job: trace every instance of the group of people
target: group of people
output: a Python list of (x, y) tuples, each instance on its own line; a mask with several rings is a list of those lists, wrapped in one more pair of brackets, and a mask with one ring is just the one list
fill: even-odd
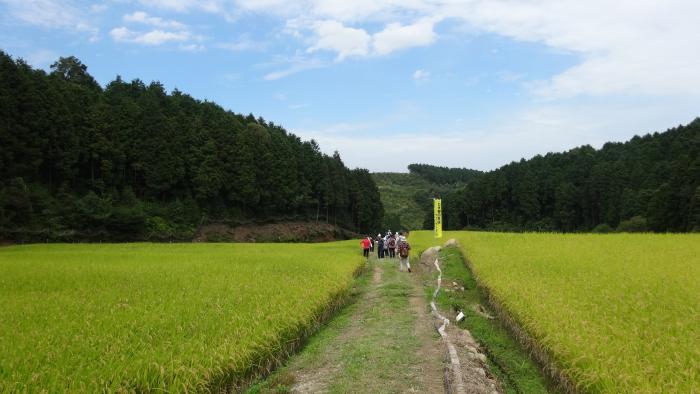
[(383, 259), (386, 257), (393, 259), (399, 257), (400, 271), (402, 271), (405, 264), (408, 272), (411, 273), (410, 260), (410, 245), (407, 240), (405, 232), (400, 232), (396, 235), (389, 230), (385, 236), (378, 234), (375, 238), (368, 236), (362, 239), (361, 244), (363, 251), (363, 255), (368, 258), (370, 254), (376, 249), (378, 259)]

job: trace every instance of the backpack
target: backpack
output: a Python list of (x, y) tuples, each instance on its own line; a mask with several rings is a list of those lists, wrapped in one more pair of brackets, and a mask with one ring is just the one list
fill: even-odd
[(388, 240), (388, 248), (393, 249), (396, 247), (396, 241), (394, 237), (390, 237)]
[(400, 242), (398, 247), (399, 255), (400, 257), (405, 258), (409, 257), (409, 246), (408, 242), (404, 241)]

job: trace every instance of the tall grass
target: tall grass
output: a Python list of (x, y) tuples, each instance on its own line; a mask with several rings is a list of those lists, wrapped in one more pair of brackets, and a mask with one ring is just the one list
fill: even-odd
[(354, 241), (323, 244), (186, 244), (38, 245), (0, 248), (0, 391), (75, 391), (92, 392), (105, 390), (166, 391), (216, 391), (232, 387), (251, 375), (271, 365), (314, 327), (327, 310), (350, 286), (354, 273), (363, 263)]
[[(511, 315), (554, 360), (557, 365), (580, 390), (588, 392), (695, 392), (700, 386), (700, 236), (691, 234), (624, 234), (604, 235), (516, 234), (467, 232), (449, 232), (444, 239), (457, 238), (481, 282)], [(419, 248), (435, 243), (429, 232), (417, 232), (411, 237)]]

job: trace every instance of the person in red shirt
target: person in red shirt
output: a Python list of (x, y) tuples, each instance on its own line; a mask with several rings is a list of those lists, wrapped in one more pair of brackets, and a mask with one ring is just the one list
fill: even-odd
[(363, 249), (363, 255), (368, 258), (369, 256), (370, 249), (370, 245), (371, 241), (370, 242), (369, 237), (366, 237), (361, 240), (361, 245)]

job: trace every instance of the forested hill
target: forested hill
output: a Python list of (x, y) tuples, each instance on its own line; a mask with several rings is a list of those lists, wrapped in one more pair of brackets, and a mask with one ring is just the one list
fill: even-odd
[(397, 231), (401, 229), (412, 230), (422, 229), (429, 217), (428, 225), (432, 226), (433, 205), (432, 198), (442, 196), (461, 188), (480, 175), (480, 171), (463, 168), (454, 168), (442, 167), (424, 164), (409, 164), (409, 173), (372, 173), (373, 177), (380, 190), (382, 202), (385, 210), (384, 223), (385, 228)]
[(481, 228), (498, 230), (585, 231), (642, 231), (671, 232), (700, 231), (700, 118), (691, 123), (659, 133), (636, 137), (625, 143), (607, 143), (599, 151), (587, 145), (562, 153), (552, 153), (512, 163), (478, 177), (461, 190), (450, 194), (443, 200), (444, 222), (448, 229)]
[(20, 241), (71, 240), (150, 240), (191, 239), (198, 226), (213, 222), (233, 224), (252, 221), (303, 220), (326, 221), (355, 231), (366, 232), (378, 229), (384, 213), (377, 188), (368, 170), (349, 170), (337, 154), (330, 156), (322, 154), (314, 141), (303, 141), (280, 126), (259, 118), (232, 113), (211, 102), (199, 101), (178, 90), (168, 94), (159, 82), (125, 81), (118, 77), (103, 88), (87, 72), (87, 67), (74, 57), (59, 59), (48, 74), (0, 51), (0, 239)]
[(372, 173), (373, 178), (379, 189), (383, 206), (385, 210), (384, 218), (382, 227), (384, 231), (389, 230), (395, 231), (410, 230), (419, 230), (423, 228), (423, 223), (428, 203), (431, 197), (430, 193), (434, 185), (417, 175), (408, 173)]
[(426, 164), (410, 164), (408, 167), (410, 173), (421, 177), (431, 183), (440, 185), (451, 184), (465, 184), (477, 178), (482, 172), (477, 170), (462, 168), (451, 168), (439, 166), (435, 166)]

